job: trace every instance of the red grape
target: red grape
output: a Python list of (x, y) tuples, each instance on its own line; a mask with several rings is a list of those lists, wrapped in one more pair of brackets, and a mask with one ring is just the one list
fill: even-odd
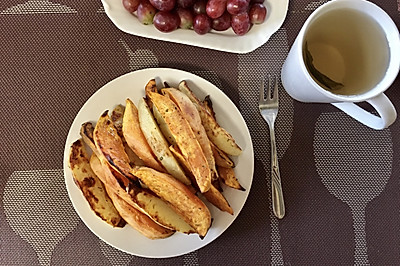
[(249, 6), (249, 0), (228, 0), (227, 2), (227, 6), (226, 8), (229, 13), (233, 15), (237, 15), (246, 11), (248, 11), (247, 10)]
[(231, 17), (231, 25), (234, 32), (238, 35), (242, 35), (246, 34), (249, 30), (251, 25), (248, 13), (245, 12), (238, 15), (235, 15)]
[(206, 12), (209, 17), (213, 19), (220, 17), (224, 12), (226, 10), (226, 6), (227, 0), (208, 0), (207, 4), (206, 5)]
[(226, 11), (225, 11), (222, 16), (219, 17), (215, 19), (213, 19), (212, 23), (212, 27), (214, 30), (221, 31), (228, 30), (231, 25), (231, 15)]
[(165, 11), (160, 11), (155, 14), (153, 21), (154, 26), (160, 31), (163, 32), (170, 32), (178, 28), (180, 21), (179, 16), (175, 13), (173, 13)]
[(251, 0), (250, 3), (259, 3), (263, 4), (264, 2), (264, 0)]
[(146, 25), (151, 24), (153, 23), (153, 19), (157, 11), (155, 7), (151, 5), (151, 3), (147, 0), (141, 0), (137, 10), (137, 15), (138, 19), (141, 23)]
[(259, 24), (263, 23), (266, 17), (267, 11), (264, 5), (259, 3), (255, 3), (250, 6), (249, 14), (250, 22), (253, 24)]
[(193, 8), (193, 10), (195, 14), (205, 14), (206, 12), (206, 1), (204, 0), (198, 0), (194, 3)]
[(137, 9), (140, 3), (140, 0), (122, 0), (123, 5), (125, 9), (131, 13), (135, 12)]
[(180, 23), (179, 27), (185, 29), (192, 29), (193, 27), (193, 15), (192, 10), (179, 7), (178, 7), (176, 11), (180, 19)]
[(205, 14), (199, 14), (195, 16), (193, 23), (193, 28), (196, 33), (202, 35), (208, 33), (211, 29), (211, 19)]
[(197, 0), (176, 0), (177, 2), (177, 4), (179, 7), (186, 8), (192, 7), (196, 1)]
[(157, 9), (161, 11), (168, 11), (172, 10), (175, 6), (176, 0), (149, 0), (152, 5)]

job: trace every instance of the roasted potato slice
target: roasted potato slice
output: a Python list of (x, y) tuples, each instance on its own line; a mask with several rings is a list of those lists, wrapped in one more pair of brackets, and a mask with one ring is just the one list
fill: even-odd
[(219, 176), (223, 183), (229, 187), (243, 191), (245, 191), (245, 188), (243, 188), (236, 177), (235, 173), (233, 168), (230, 168), (218, 167)]
[(241, 154), (242, 150), (235, 141), (233, 137), (223, 128), (219, 125), (212, 115), (208, 113), (202, 105), (201, 101), (196, 97), (187, 85), (186, 81), (181, 81), (179, 85), (178, 89), (188, 96), (195, 105), (199, 112), (203, 125), (210, 140), (219, 148), (226, 153), (230, 155), (237, 156)]
[(115, 170), (110, 165), (102, 156), (100, 159), (105, 175), (105, 180), (102, 180), (109, 190), (110, 189), (129, 204), (148, 216), (155, 222), (162, 226), (171, 230), (178, 231), (187, 234), (195, 232), (193, 228), (187, 223), (184, 220), (168, 203), (158, 197), (151, 191), (147, 189), (139, 187), (133, 183), (128, 184), (128, 186), (124, 186), (114, 175)]
[(108, 114), (108, 111), (105, 111), (100, 117), (93, 132), (93, 138), (97, 151), (102, 154), (111, 166), (115, 169), (118, 179), (123, 182), (124, 182), (127, 187), (127, 179), (132, 180), (136, 179), (130, 172), (131, 167), (129, 163), (130, 161), (128, 155), (126, 154), (124, 146), (122, 140), (119, 136), (115, 127)]
[(233, 210), (226, 199), (223, 195), (217, 188), (212, 185), (208, 191), (204, 193), (203, 194), (206, 199), (215, 206), (222, 211), (228, 212), (228, 213), (232, 215), (234, 214)]
[(83, 140), (79, 139), (73, 143), (70, 150), (69, 167), (71, 168), (75, 184), (79, 187), (90, 206), (97, 216), (99, 217), (107, 223), (114, 227), (122, 227), (126, 224), (124, 220), (120, 215), (107, 194), (104, 185), (92, 170), (89, 163), (89, 158), (84, 146)]
[(161, 90), (163, 94), (168, 96), (180, 109), (184, 118), (188, 121), (200, 145), (207, 160), (209, 166), (212, 173), (212, 180), (216, 180), (218, 177), (216, 169), (215, 162), (209, 139), (206, 132), (204, 128), (198, 111), (193, 103), (187, 95), (178, 90), (174, 88), (166, 88)]
[(140, 128), (138, 113), (137, 107), (134, 104), (130, 99), (126, 99), (126, 106), (123, 119), (123, 125), (122, 129), (125, 139), (129, 146), (134, 152), (146, 165), (159, 171), (165, 172), (164, 168), (156, 158)]
[[(161, 115), (157, 108), (153, 105), (152, 111), (153, 111), (154, 118), (155, 118), (158, 124), (161, 131), (165, 137), (168, 142), (172, 145), (176, 145), (176, 141), (168, 127), (168, 126), (164, 119)], [(151, 102), (151, 100), (148, 101)]]
[(167, 142), (159, 128), (154, 118), (152, 113), (144, 99), (143, 98), (139, 100), (138, 108), (138, 112), (140, 127), (148, 143), (152, 150), (166, 170), (170, 174), (179, 180), (183, 183), (187, 185), (191, 184), (190, 180), (186, 176), (184, 172), (172, 153), (169, 149), (169, 146)]
[(129, 163), (131, 167), (136, 166), (144, 166), (145, 164), (133, 151), (125, 141), (124, 143), (124, 147), (126, 154), (127, 154), (130, 161)]
[[(178, 147), (177, 145), (171, 145), (169, 148), (171, 152), (172, 152), (174, 156), (180, 164), (187, 175), (193, 175), (191, 171), (189, 163), (185, 159)], [(194, 181), (195, 183), (195, 180)]]
[(113, 202), (116, 208), (122, 217), (126, 220), (128, 224), (141, 233), (145, 236), (151, 239), (157, 239), (166, 238), (172, 235), (174, 231), (163, 227), (156, 223), (149, 217), (130, 205), (115, 193), (112, 190), (109, 195)]
[(132, 173), (151, 190), (164, 200), (170, 203), (173, 207), (196, 232), (203, 238), (211, 225), (211, 215), (206, 205), (183, 184), (168, 174), (162, 173), (147, 167), (136, 167), (132, 169)]
[(168, 204), (156, 196), (151, 192), (141, 188), (135, 183), (119, 173), (109, 162), (104, 155), (104, 154), (98, 151), (94, 144), (90, 144), (90, 138), (86, 138), (90, 147), (94, 147), (94, 152), (98, 157), (105, 173), (102, 181), (108, 189), (110, 189), (129, 204), (148, 216), (155, 222), (166, 228), (188, 234), (195, 232)]
[(166, 97), (157, 93), (150, 93), (149, 95), (151, 100), (156, 107), (167, 124), (182, 154), (187, 161), (199, 187), (201, 192), (205, 192), (210, 188), (211, 182), (211, 171), (206, 158), (196, 137), (189, 124), (183, 116), (182, 113), (174, 103), (173, 101)]
[(216, 165), (219, 166), (227, 168), (234, 168), (235, 166), (234, 162), (230, 159), (228, 155), (221, 150), (212, 143), (211, 142), (211, 146), (213, 153), (213, 157), (214, 155)]
[[(150, 239), (154, 239), (165, 238), (173, 234), (174, 231), (161, 226), (155, 222), (149, 217), (145, 214), (140, 211), (133, 206), (129, 204), (115, 193), (111, 188), (105, 187), (107, 192), (119, 214), (124, 218), (126, 222), (138, 231)], [(92, 154), (90, 161), (90, 165), (93, 170), (100, 179), (104, 180), (106, 179), (102, 164), (95, 154)]]
[(143, 161), (136, 155), (126, 142), (125, 138), (124, 138), (122, 130), (123, 122), (123, 118), (125, 110), (125, 105), (124, 107), (121, 103), (114, 108), (111, 115), (111, 119), (124, 145), (125, 151), (129, 157), (130, 163), (131, 166), (140, 165), (145, 165)]

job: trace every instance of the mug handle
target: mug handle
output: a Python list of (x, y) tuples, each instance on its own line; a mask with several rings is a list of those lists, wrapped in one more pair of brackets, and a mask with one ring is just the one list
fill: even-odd
[(349, 115), (355, 119), (371, 128), (380, 130), (386, 128), (392, 124), (396, 120), (397, 114), (395, 107), (385, 94), (382, 93), (366, 101), (378, 112), (379, 116), (374, 115), (355, 104), (350, 102), (331, 103), (335, 106)]

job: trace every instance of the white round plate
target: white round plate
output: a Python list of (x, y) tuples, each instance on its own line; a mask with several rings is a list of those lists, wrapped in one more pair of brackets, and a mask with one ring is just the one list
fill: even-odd
[[(76, 211), (82, 220), (93, 233), (110, 245), (128, 253), (142, 257), (157, 258), (164, 258), (182, 255), (203, 247), (213, 241), (227, 229), (239, 214), (248, 196), (252, 182), (254, 165), (253, 150), (251, 138), (245, 122), (237, 108), (223, 92), (211, 83), (193, 74), (180, 70), (165, 68), (151, 68), (128, 73), (113, 80), (101, 88), (90, 97), (80, 110), (72, 124), (66, 141), (64, 153), (64, 169), (65, 181), (69, 196)], [(82, 193), (75, 184), (68, 164), (69, 150), (72, 143), (80, 137), (79, 132), (81, 124), (88, 121), (96, 122), (104, 110), (111, 110), (118, 104), (125, 104), (125, 100), (129, 98), (137, 105), (139, 98), (144, 97), (144, 87), (151, 78), (167, 82), (171, 86), (176, 86), (182, 80), (186, 80), (190, 87), (199, 98), (203, 99), (206, 95), (210, 95), (213, 104), (217, 119), (221, 125), (231, 133), (243, 151), (239, 157), (234, 158), (236, 165), (235, 171), (240, 182), (247, 191), (241, 191), (224, 187), (224, 194), (234, 211), (234, 216), (220, 211), (210, 204), (206, 203), (210, 210), (213, 218), (212, 226), (203, 240), (197, 234), (187, 235), (178, 232), (168, 238), (159, 240), (151, 240), (143, 236), (128, 225), (123, 228), (113, 228), (98, 218), (90, 208)]]
[(287, 13), (289, 0), (265, 0), (264, 4), (267, 9), (267, 16), (264, 23), (252, 26), (249, 32), (242, 36), (236, 36), (232, 29), (221, 32), (215, 31), (202, 35), (196, 34), (193, 30), (179, 29), (169, 33), (164, 33), (159, 31), (152, 25), (144, 25), (139, 22), (136, 16), (128, 12), (122, 5), (122, 0), (102, 0), (105, 12), (112, 22), (121, 30), (127, 33), (138, 36), (167, 41), (185, 44), (228, 52), (239, 53), (247, 53), (252, 51), (267, 42), (270, 37), (274, 33), (280, 28), (284, 21)]

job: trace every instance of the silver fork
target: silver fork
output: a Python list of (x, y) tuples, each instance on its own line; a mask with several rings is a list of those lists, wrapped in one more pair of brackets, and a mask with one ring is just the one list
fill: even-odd
[(268, 77), (268, 87), (266, 90), (267, 93), (264, 93), (264, 78), (262, 81), (260, 89), (260, 94), (259, 107), (261, 115), (268, 124), (270, 130), (271, 150), (271, 178), (272, 200), (273, 211), (275, 216), (280, 219), (284, 218), (285, 213), (285, 209), (279, 168), (278, 161), (276, 146), (274, 127), (275, 120), (278, 113), (278, 82), (276, 78), (272, 89), (272, 93), (270, 92), (271, 84), (271, 79), (272, 78)]

